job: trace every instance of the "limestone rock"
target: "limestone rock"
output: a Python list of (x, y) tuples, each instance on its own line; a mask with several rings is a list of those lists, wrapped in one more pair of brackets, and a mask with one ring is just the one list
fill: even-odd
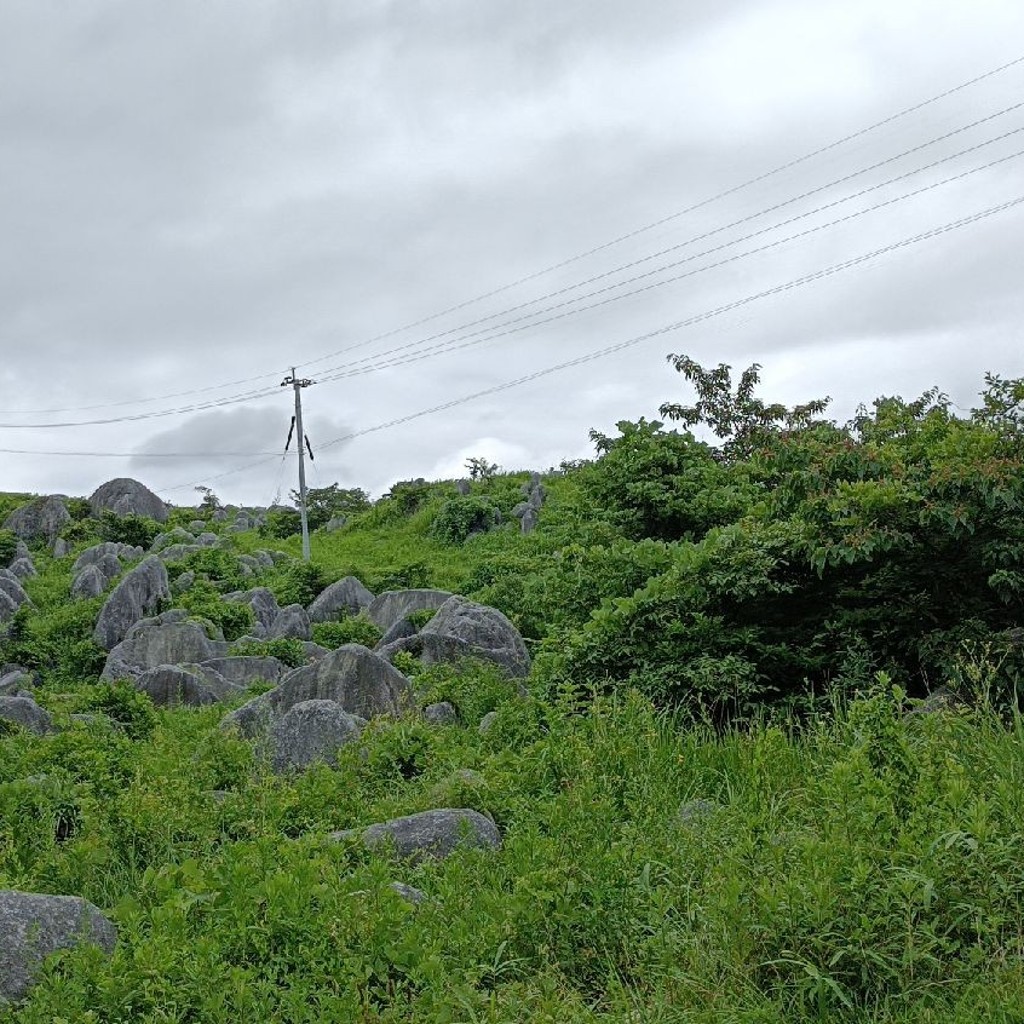
[(277, 658), (261, 656), (225, 656), (203, 662), (202, 667), (212, 669), (221, 675), (227, 682), (244, 689), (260, 681), (276, 684), (289, 670), (287, 666)]
[(282, 638), (292, 638), (307, 641), (311, 639), (311, 625), (309, 616), (301, 605), (295, 604), (282, 608), (268, 629), (268, 637), (273, 639)]
[(492, 661), (513, 677), (526, 677), (530, 670), (530, 657), (522, 637), (508, 619), (497, 609), (478, 604), (460, 596), (453, 596), (446, 601), (431, 620), (416, 636), (397, 641), (380, 649), (381, 655), (390, 659), (400, 650), (408, 651), (421, 658), (425, 664), (453, 662), (469, 657)]
[(131, 514), (148, 517), (160, 522), (166, 522), (168, 517), (167, 506), (158, 496), (138, 481), (128, 478), (118, 478), (102, 484), (90, 497), (88, 502), (96, 515), (107, 509), (119, 516)]
[(20, 578), (8, 569), (0, 569), (0, 591), (4, 592), (13, 602), (16, 608), (26, 603), (30, 603), (30, 599), (21, 584)]
[(228, 644), (222, 641), (211, 640), (199, 623), (187, 621), (187, 615), (180, 610), (178, 616), (169, 613), (156, 619), (143, 620), (130, 629), (123, 641), (111, 649), (101, 676), (103, 680), (122, 678), (136, 678), (149, 669), (162, 665), (199, 664), (228, 655)]
[(125, 576), (110, 594), (101, 610), (93, 635), (95, 642), (108, 651), (124, 639), (133, 625), (157, 610), (161, 601), (170, 599), (170, 588), (166, 569), (158, 557), (150, 555)]
[(108, 541), (98, 544), (86, 549), (79, 554), (72, 566), (72, 573), (76, 574), (88, 565), (99, 564), (109, 555), (118, 559), (118, 572), (121, 572), (121, 560), (131, 561), (140, 556), (141, 550), (121, 543)]
[(394, 623), (382, 637), (373, 650), (380, 652), (384, 650), (391, 644), (399, 640), (407, 639), (416, 635), (418, 631), (417, 627), (407, 618), (402, 618)]
[(365, 719), (346, 712), (335, 701), (314, 699), (297, 703), (269, 726), (268, 751), (272, 770), (280, 774), (292, 769), (302, 769), (318, 761), (335, 765), (337, 752), (340, 747), (357, 739), (366, 723)]
[(95, 945), (110, 955), (117, 941), (117, 929), (94, 905), (79, 897), (36, 894), (0, 889), (0, 934), (5, 938), (0, 945), (0, 1001), (18, 1002), (27, 995), (44, 960), (57, 951), (87, 943)]
[(497, 712), (492, 710), (484, 715), (479, 723), (478, 730), (481, 735), (484, 735), (492, 729), (498, 718)]
[(52, 549), (52, 554), (55, 559), (65, 558), (71, 552), (71, 545), (68, 541), (61, 537), (57, 537), (53, 542)]
[(427, 609), (436, 610), (453, 595), (449, 592), (433, 589), (406, 589), (386, 592), (374, 599), (367, 609), (367, 616), (385, 633), (398, 621), (417, 611)]
[(225, 595), (225, 599), (249, 605), (256, 621), (269, 631), (281, 610), (272, 592), (266, 588), (255, 588), (245, 592)]
[(374, 600), (374, 596), (355, 576), (347, 576), (326, 588), (309, 606), (309, 617), (312, 622), (322, 622), (335, 621), (344, 615), (355, 615), (364, 609), (369, 607)]
[(12, 562), (9, 568), (10, 572), (20, 579), (33, 577), (38, 574), (33, 562), (30, 557), (21, 557)]
[(48, 713), (30, 696), (0, 696), (0, 720), (15, 724), (30, 732), (41, 735), (55, 731), (52, 721)]
[(70, 591), (72, 599), (83, 599), (99, 597), (103, 594), (107, 583), (107, 578), (97, 565), (87, 565), (73, 580)]
[(54, 495), (35, 499), (17, 509), (8, 516), (3, 525), (21, 539), (27, 541), (44, 540), (48, 544), (52, 543), (63, 528), (72, 521), (62, 496)]
[(143, 672), (135, 681), (135, 688), (149, 695), (155, 704), (162, 706), (204, 706), (217, 702), (242, 691), (241, 687), (230, 683), (214, 670), (200, 665), (161, 665)]
[(427, 705), (422, 711), (424, 720), (431, 724), (440, 725), (456, 724), (458, 720), (458, 715), (454, 706), (448, 701)]
[(196, 543), (196, 538), (193, 534), (181, 527), (176, 527), (171, 530), (160, 533), (153, 541), (150, 547), (150, 553), (157, 553), (175, 544), (183, 544), (190, 545)]
[(251, 738), (267, 731), (272, 723), (297, 704), (308, 700), (330, 700), (350, 714), (366, 719), (379, 715), (396, 715), (411, 705), (411, 687), (408, 680), (388, 663), (360, 645), (348, 644), (328, 653), (316, 663), (293, 670), (286, 675), (275, 689), (263, 694), (227, 715), (221, 724), (225, 728), (237, 728), (243, 736)]
[(396, 855), (401, 858), (421, 859), (426, 857), (443, 859), (460, 849), (469, 847), (496, 849), (501, 847), (500, 834), (492, 821), (475, 810), (443, 808), (402, 817), (372, 825), (360, 832), (352, 830), (332, 834), (332, 838), (346, 838), (359, 833), (362, 842), (366, 847), (392, 846)]

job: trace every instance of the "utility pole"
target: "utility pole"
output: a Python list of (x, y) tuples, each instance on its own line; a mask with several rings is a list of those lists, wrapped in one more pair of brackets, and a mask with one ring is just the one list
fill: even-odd
[(304, 455), (305, 437), (302, 418), (301, 392), (303, 388), (311, 386), (316, 382), (306, 378), (298, 379), (293, 366), (291, 375), (283, 380), (281, 386), (292, 386), (294, 390), (295, 402), (295, 423), (297, 434), (301, 528), (302, 532), (302, 550), (304, 560), (309, 561), (311, 556), (307, 511), (306, 486)]

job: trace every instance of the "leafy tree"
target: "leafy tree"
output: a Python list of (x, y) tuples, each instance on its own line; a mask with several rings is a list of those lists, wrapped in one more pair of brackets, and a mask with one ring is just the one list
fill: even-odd
[(5, 529), (0, 529), (0, 566), (8, 566), (14, 559), (16, 554), (18, 538), (12, 531)]
[(753, 364), (743, 372), (733, 393), (731, 366), (722, 363), (714, 368), (706, 368), (687, 355), (670, 354), (666, 359), (696, 388), (697, 400), (694, 405), (686, 406), (676, 403), (664, 403), (659, 410), (660, 414), (687, 427), (699, 424), (707, 425), (723, 443), (722, 456), (728, 458), (742, 458), (751, 455), (781, 431), (789, 431), (809, 426), (824, 412), (830, 402), (830, 398), (816, 399), (790, 409), (779, 403), (767, 405), (753, 393), (760, 380), (760, 364)]
[(120, 516), (109, 510), (103, 510), (99, 522), (99, 534), (102, 540), (117, 542), (148, 549), (161, 530), (161, 525), (151, 518), (134, 514)]
[(464, 463), (473, 481), (485, 481), (490, 479), (498, 472), (499, 468), (497, 464), (491, 463), (485, 458), (481, 457), (471, 457)]
[[(310, 529), (316, 529), (338, 516), (350, 516), (356, 513), (366, 511), (371, 505), (368, 493), (359, 488), (340, 488), (337, 482), (325, 487), (307, 489), (307, 516)], [(300, 492), (293, 490), (290, 495), (297, 507), (301, 500)]]

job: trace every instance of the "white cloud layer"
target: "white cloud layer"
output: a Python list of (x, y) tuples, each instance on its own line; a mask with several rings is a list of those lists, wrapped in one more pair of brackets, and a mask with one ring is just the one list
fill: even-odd
[[(537, 469), (588, 453), (587, 429), (611, 430), (620, 418), (654, 417), (661, 401), (685, 398), (683, 381), (664, 364), (666, 352), (686, 352), (705, 362), (762, 363), (765, 395), (789, 402), (829, 393), (840, 418), (880, 393), (918, 394), (935, 383), (968, 407), (988, 370), (1021, 376), (1023, 205), (849, 271), (547, 377), (379, 431), (372, 428), (712, 309), (1016, 197), (1021, 190), (1024, 108), (996, 114), (1020, 101), (1024, 63), (679, 217), (676, 213), (1012, 59), (1024, 31), (1024, 6), (1012, 0), (729, 1), (707, 6), (628, 0), (414, 5), (388, 0), (351, 6), (262, 0), (249, 4), (0, 1), (0, 448), (76, 455), (0, 453), (0, 489), (87, 493), (110, 476), (134, 474), (174, 501), (194, 501), (194, 484), (208, 484), (226, 499), (260, 503), (293, 486), (294, 464), (277, 457), (291, 416), (291, 391), (278, 386), (293, 364), (320, 383), (304, 392), (314, 485), (336, 481), (379, 493), (397, 478), (457, 474), (468, 456)], [(664, 282), (637, 295), (538, 324), (528, 316), (635, 275), (725, 245), (628, 287)], [(932, 190), (715, 268), (706, 265), (929, 185)], [(135, 416), (248, 395), (246, 402), (58, 430), (43, 424)], [(803, 219), (740, 244), (738, 238), (804, 213)], [(414, 355), (444, 342), (462, 347), (425, 360)], [(1005, 157), (1002, 163), (939, 186), (944, 179)], [(475, 333), (513, 320), (498, 337)], [(534, 274), (600, 245), (595, 254)], [(819, 214), (810, 210), (870, 190)]]

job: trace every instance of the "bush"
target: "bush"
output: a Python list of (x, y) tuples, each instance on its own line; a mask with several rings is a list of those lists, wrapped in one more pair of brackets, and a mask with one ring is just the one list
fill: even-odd
[(8, 566), (14, 560), (17, 550), (18, 538), (13, 532), (6, 529), (0, 529), (0, 566)]
[(230, 650), (231, 655), (242, 656), (273, 657), (293, 668), (305, 665), (307, 660), (302, 641), (292, 638), (278, 638), (267, 640), (244, 640), (233, 644)]
[(72, 497), (65, 500), (65, 505), (70, 516), (75, 522), (79, 522), (88, 519), (92, 517), (92, 509), (88, 499), (81, 497)]
[(498, 523), (500, 517), (497, 507), (490, 501), (484, 498), (473, 496), (462, 496), (447, 500), (436, 514), (430, 527), (430, 535), (445, 543), (462, 544), (472, 532), (486, 531)]
[(62, 685), (94, 681), (102, 670), (107, 653), (92, 640), (92, 632), (104, 598), (97, 598), (61, 604), (45, 611), (38, 611), (23, 605), (15, 615), (4, 648), (4, 659), (47, 673)]
[(299, 604), (306, 607), (328, 586), (330, 579), (325, 569), (315, 562), (296, 562), (289, 563), (286, 567), (267, 579), (266, 585), (274, 594), (280, 605)]
[(361, 616), (350, 616), (336, 622), (313, 623), (312, 628), (312, 636), (315, 643), (330, 649), (335, 649), (349, 643), (359, 644), (372, 649), (382, 636), (380, 629), (368, 619)]
[(91, 709), (102, 712), (120, 725), (131, 740), (142, 740), (149, 737), (156, 725), (157, 717), (151, 700), (149, 696), (135, 689), (131, 682), (119, 680), (109, 684), (99, 684), (90, 696), (88, 705)]
[(148, 549), (156, 537), (162, 530), (161, 524), (150, 518), (133, 514), (119, 516), (109, 510), (103, 510), (99, 519), (99, 534), (102, 540), (137, 546)]
[(233, 640), (247, 633), (254, 623), (253, 611), (248, 604), (224, 600), (211, 583), (198, 579), (191, 588), (177, 599), (177, 604), (188, 611), (191, 615), (207, 620), (220, 630), (227, 640)]
[(284, 539), (301, 533), (301, 515), (297, 509), (276, 507), (268, 511), (265, 525), (259, 526), (258, 531), (261, 536), (279, 539)]

